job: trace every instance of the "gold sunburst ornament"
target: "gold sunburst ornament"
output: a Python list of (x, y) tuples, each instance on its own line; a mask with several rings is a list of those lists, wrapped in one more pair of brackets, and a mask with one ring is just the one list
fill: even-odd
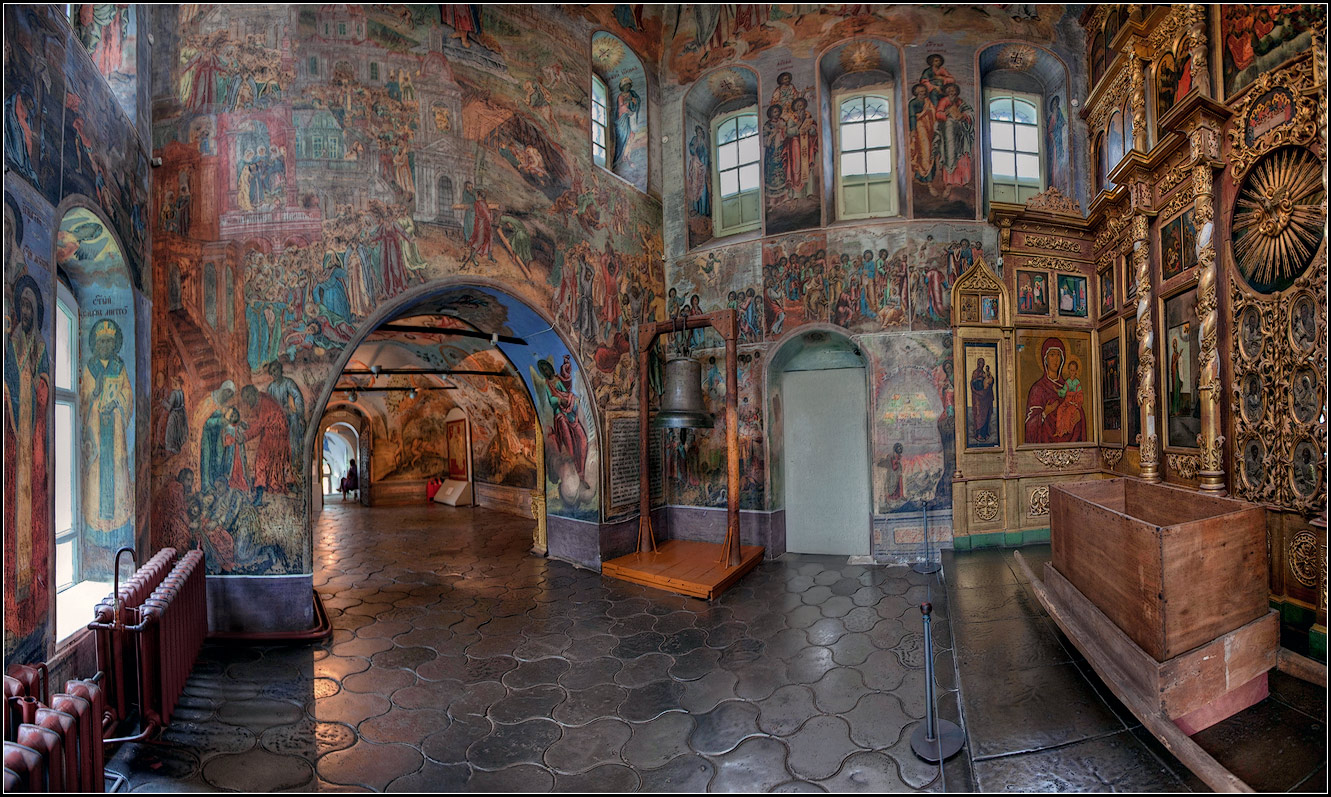
[(1233, 251), (1238, 268), (1251, 287), (1263, 293), (1281, 292), (1301, 275), (1315, 257), (1323, 239), (1325, 212), (1325, 192), (1322, 181), (1322, 163), (1310, 151), (1300, 148), (1283, 148), (1268, 155), (1259, 162), (1245, 180), (1237, 196), (1233, 220)]

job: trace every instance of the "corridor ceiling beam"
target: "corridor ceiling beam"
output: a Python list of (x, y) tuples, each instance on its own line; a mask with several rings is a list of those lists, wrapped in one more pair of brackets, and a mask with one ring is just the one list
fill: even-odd
[(459, 388), (455, 385), (447, 385), (445, 386), (416, 386), (418, 387), (402, 386), (363, 387), (355, 386), (338, 386), (334, 388), (334, 392), (346, 392), (350, 393), (405, 391), (455, 390)]
[(444, 328), (387, 323), (378, 327), (375, 332), (390, 332), (468, 337), (489, 340), (496, 339), (501, 342), (519, 345), (528, 345), (524, 338), (500, 334), (496, 335), (476, 330)]
[[(513, 373), (502, 371), (439, 369), (381, 368), (376, 374), (381, 375), (469, 375), (503, 377), (512, 377)], [(341, 372), (345, 375), (366, 376), (376, 375), (374, 371), (367, 369), (347, 369)]]

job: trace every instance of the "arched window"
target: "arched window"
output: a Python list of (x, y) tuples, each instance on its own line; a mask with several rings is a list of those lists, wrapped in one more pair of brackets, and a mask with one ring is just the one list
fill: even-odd
[[(740, 66), (728, 66), (708, 72), (690, 86), (683, 99), (684, 132), (679, 144), (685, 169), (685, 217), (689, 248), (697, 247), (718, 237), (761, 227), (764, 136), (758, 101), (758, 76), (752, 69)], [(725, 163), (721, 162), (720, 144), (725, 143)], [(774, 168), (770, 160), (765, 167)]]
[(897, 138), (898, 114), (910, 115), (899, 99), (900, 51), (890, 42), (874, 39), (855, 39), (835, 46), (819, 55), (817, 81), (827, 100), (821, 110), (828, 131), (818, 150), (825, 171), (834, 175), (836, 219), (859, 219), (897, 215), (901, 206), (900, 195), (904, 188), (896, 176), (907, 164)]
[(715, 154), (714, 189), (718, 199), (714, 207), (714, 228), (718, 236), (756, 229), (760, 222), (760, 151), (757, 114), (750, 111), (742, 111), (721, 117), (713, 123), (713, 137)]
[[(591, 124), (593, 159), (596, 164), (606, 168), (645, 192), (648, 178), (648, 141), (647, 75), (640, 59), (622, 40), (605, 31), (597, 31), (592, 38), (592, 115)], [(549, 118), (549, 101), (540, 88), (533, 83), (529, 100), (533, 107), (545, 112)]]
[(987, 96), (989, 134), (990, 196), (992, 201), (1024, 204), (1029, 199), (1044, 190), (1045, 184), (1042, 166), (1040, 98), (1034, 95), (996, 92)]
[[(1066, 197), (1075, 197), (1079, 174), (1073, 165), (1081, 161), (1074, 151), (1076, 143), (1070, 135), (1067, 110), (1071, 104), (1068, 70), (1061, 60), (1045, 49), (1023, 43), (999, 43), (986, 48), (979, 56), (985, 104), (982, 120), (985, 145), (987, 191), (988, 201), (1023, 204), (1047, 189), (1056, 189)], [(1083, 145), (1092, 149), (1092, 164), (1097, 149), (1088, 141)]]
[(598, 76), (593, 75), (591, 127), (591, 137), (594, 162), (599, 166), (606, 167), (608, 159), (608, 93), (605, 83)]
[(890, 98), (879, 94), (853, 94), (837, 97), (837, 178), (839, 218), (861, 218), (896, 214), (897, 210), (892, 132), (893, 118)]

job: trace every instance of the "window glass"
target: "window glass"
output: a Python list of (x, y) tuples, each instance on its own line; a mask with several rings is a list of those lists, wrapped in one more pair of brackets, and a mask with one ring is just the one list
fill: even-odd
[(837, 105), (837, 142), (840, 153), (837, 163), (839, 167), (838, 184), (840, 218), (857, 218), (895, 214), (896, 194), (893, 181), (894, 161), (892, 146), (891, 104), (886, 97), (867, 94), (839, 98)]
[(74, 337), (73, 330), (74, 316), (64, 302), (57, 301), (58, 313), (56, 323), (56, 387), (68, 390), (74, 390), (72, 374), (70, 347)]
[(593, 156), (595, 164), (605, 167), (607, 162), (608, 96), (606, 85), (599, 77), (593, 76), (592, 107), (591, 129)]
[(1044, 181), (1042, 166), (1042, 137), (1040, 127), (1040, 99), (1036, 96), (1007, 93), (992, 93), (988, 95), (988, 121), (990, 200), (1014, 203), (1024, 203), (1043, 189)]
[(760, 220), (760, 204), (758, 200), (761, 176), (760, 162), (761, 150), (758, 134), (758, 118), (756, 113), (742, 112), (722, 119), (713, 127), (713, 139), (715, 143), (715, 175), (716, 189), (719, 199), (715, 208), (714, 226), (718, 235), (730, 234), (756, 228)]
[[(717, 164), (721, 185), (721, 195), (723, 199), (745, 190), (755, 190), (757, 186), (759, 148), (757, 138), (756, 114), (745, 114), (724, 121), (718, 128), (717, 143)], [(746, 180), (741, 177), (741, 173), (750, 178)]]

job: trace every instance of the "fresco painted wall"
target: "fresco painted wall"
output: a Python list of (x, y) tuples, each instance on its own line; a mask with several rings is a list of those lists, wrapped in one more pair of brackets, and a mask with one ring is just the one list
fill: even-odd
[[(235, 403), (224, 388), (268, 387), (270, 363), (281, 363), (291, 426), (307, 424), (337, 358), (367, 316), (405, 292), (440, 278), (482, 277), (553, 321), (557, 331), (540, 351), (511, 354), (549, 430), (561, 428), (557, 441), (546, 440), (550, 513), (599, 521), (598, 410), (633, 407), (634, 389), (628, 334), (635, 320), (664, 316), (659, 203), (591, 162), (586, 125), (590, 80), (588, 56), (593, 31), (602, 27), (632, 46), (657, 21), (629, 12), (630, 30), (616, 19), (571, 18), (528, 7), (183, 8), (159, 15), (153, 28), (161, 56), (154, 60), (154, 147), (165, 163), (157, 173), (156, 214), (169, 221), (154, 241), (158, 255), (181, 271), (180, 309), (155, 306), (163, 382), (180, 377), (187, 407)], [(304, 477), (222, 529), (233, 535), (258, 527), (280, 539), (285, 562), (257, 553), (247, 563), (237, 554), (235, 572), (310, 572)], [(188, 460), (155, 462), (157, 490), (169, 489)], [(192, 413), (182, 452), (198, 451), (206, 418)], [(651, 92), (642, 86), (643, 119), (658, 118)], [(483, 308), (473, 308), (477, 327), (495, 330)], [(300, 460), (304, 449), (292, 444), (276, 458)], [(530, 469), (499, 456), (494, 465), (514, 472)], [(158, 279), (164, 294), (172, 288), (169, 268)]]
[(6, 661), (25, 662), (43, 660), (50, 633), (50, 579), (53, 532), (52, 494), (54, 478), (48, 456), (53, 442), (54, 360), (54, 312), (50, 252), (51, 209), (35, 190), (21, 180), (6, 180), (4, 200), (5, 316), (4, 409), (5, 472), (4, 483), (4, 653)]
[(152, 282), (147, 240), (148, 159), (138, 132), (57, 6), (8, 6), (5, 10), (5, 387), (5, 658), (12, 663), (46, 659), (52, 648), (54, 485), (54, 327), (57, 266), (65, 275), (81, 308), (78, 333), (83, 349), (73, 377), (79, 396), (79, 423), (86, 444), (73, 487), (80, 496), (80, 515), (74, 519), (85, 551), (83, 578), (100, 578), (111, 571), (106, 556), (118, 545), (142, 541), (147, 532), (146, 451), (148, 406), (147, 285)]
[[(951, 384), (950, 288), (978, 257), (995, 262), (999, 231), (984, 222), (982, 70), (1023, 70), (1059, 98), (1056, 115), (1046, 110), (1042, 139), (1050, 153), (1061, 153), (1063, 168), (1050, 171), (1050, 182), (1084, 203), (1088, 193), (1084, 123), (1067, 109), (1070, 98), (1084, 99), (1084, 35), (1077, 21), (1079, 10), (1055, 6), (1023, 7), (789, 6), (709, 6), (666, 9), (662, 88), (664, 127), (676, 141), (664, 151), (663, 221), (668, 258), (667, 312), (696, 303), (702, 312), (734, 304), (745, 327), (750, 291), (759, 304), (760, 327), (742, 336), (746, 353), (773, 356), (805, 325), (828, 325), (849, 335), (868, 361), (872, 391), (869, 401), (876, 556), (897, 555), (918, 543), (923, 508), (929, 509), (932, 536), (949, 524), (955, 410)], [(707, 124), (705, 96), (744, 94), (748, 74), (758, 77), (754, 93), (763, 129), (764, 222), (760, 235), (733, 242), (715, 238), (703, 212), (709, 152), (695, 152), (691, 142)], [(864, 84), (892, 95), (898, 215), (887, 218), (838, 221), (830, 93)], [(764, 493), (744, 496), (743, 506), (776, 511), (785, 507), (779, 461), (785, 422), (778, 373), (761, 378), (764, 425), (743, 428), (742, 448), (765, 449)], [(671, 502), (712, 507), (724, 488), (724, 478), (674, 478)], [(1019, 62), (1000, 46), (982, 67), (981, 53), (998, 42), (1046, 43), (1053, 54)], [(1059, 57), (1068, 65), (1051, 84)], [(695, 447), (706, 455), (707, 433)]]

